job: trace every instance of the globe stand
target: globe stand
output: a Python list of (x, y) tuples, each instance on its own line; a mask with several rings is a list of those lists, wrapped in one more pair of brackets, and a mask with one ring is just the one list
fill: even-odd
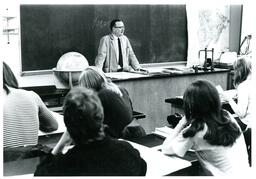
[(71, 90), (73, 88), (72, 79), (72, 72), (68, 72), (69, 74), (69, 86)]

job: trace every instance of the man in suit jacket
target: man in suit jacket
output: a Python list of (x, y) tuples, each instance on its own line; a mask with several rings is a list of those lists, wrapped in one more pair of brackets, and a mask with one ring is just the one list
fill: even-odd
[(127, 71), (138, 70), (140, 69), (140, 65), (134, 53), (128, 38), (124, 35), (124, 31), (125, 29), (124, 24), (121, 20), (117, 19), (113, 20), (112, 20), (110, 24), (111, 34), (105, 36), (101, 38), (98, 50), (98, 54), (95, 60), (95, 66), (99, 67), (100, 68), (105, 72)]

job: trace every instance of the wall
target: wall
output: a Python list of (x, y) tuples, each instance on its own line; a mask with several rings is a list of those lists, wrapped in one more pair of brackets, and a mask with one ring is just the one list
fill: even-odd
[[(15, 74), (18, 76), (20, 71), (21, 71), (20, 50), (20, 39), (19, 35), (10, 35), (9, 38), (9, 44), (8, 41), (6, 34), (5, 36), (1, 31), (0, 37), (1, 35), (1, 60), (2, 60), (9, 64)], [(11, 16), (16, 18), (10, 20), (9, 23), (10, 27), (18, 28), (19, 30), (19, 4), (17, 3), (4, 3), (6, 4), (1, 4), (0, 10), (1, 12), (1, 16), (6, 16)], [(2, 17), (1, 18), (1, 23), (2, 27), (1, 30), (2, 32), (2, 28), (6, 27), (6, 21), (4, 21)]]
[(233, 17), (231, 18), (230, 19), (230, 29), (229, 46), (229, 50), (233, 52), (237, 52), (238, 53), (239, 46), (240, 42), (240, 35), (236, 35), (239, 34), (241, 34), (241, 29), (242, 11), (242, 7), (239, 5), (232, 5), (230, 9), (230, 17)]

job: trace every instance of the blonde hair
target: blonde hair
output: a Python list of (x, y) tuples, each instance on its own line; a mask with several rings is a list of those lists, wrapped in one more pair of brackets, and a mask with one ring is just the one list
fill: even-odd
[(243, 56), (242, 56), (238, 58), (237, 59), (234, 63), (233, 65), (234, 71), (234, 82), (233, 82), (235, 87), (236, 87), (241, 83), (246, 80), (248, 76), (252, 73), (252, 67), (250, 59), (247, 58), (249, 57)]
[(89, 67), (85, 69), (82, 73), (79, 78), (79, 85), (86, 88), (93, 89), (98, 92), (99, 91), (104, 88), (112, 91), (116, 93), (121, 96), (122, 96), (122, 94), (118, 86), (115, 84), (109, 79), (108, 80), (104, 73), (101, 69), (95, 66), (89, 66)]

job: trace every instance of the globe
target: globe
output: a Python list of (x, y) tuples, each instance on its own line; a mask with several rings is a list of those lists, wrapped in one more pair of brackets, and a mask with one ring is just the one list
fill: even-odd
[(63, 81), (68, 83), (70, 87), (74, 86), (72, 85), (78, 82), (81, 72), (86, 69), (89, 65), (89, 64), (86, 58), (81, 54), (77, 52), (70, 52), (63, 54), (59, 59), (55, 68), (53, 68), (53, 71), (54, 73), (60, 81)]

